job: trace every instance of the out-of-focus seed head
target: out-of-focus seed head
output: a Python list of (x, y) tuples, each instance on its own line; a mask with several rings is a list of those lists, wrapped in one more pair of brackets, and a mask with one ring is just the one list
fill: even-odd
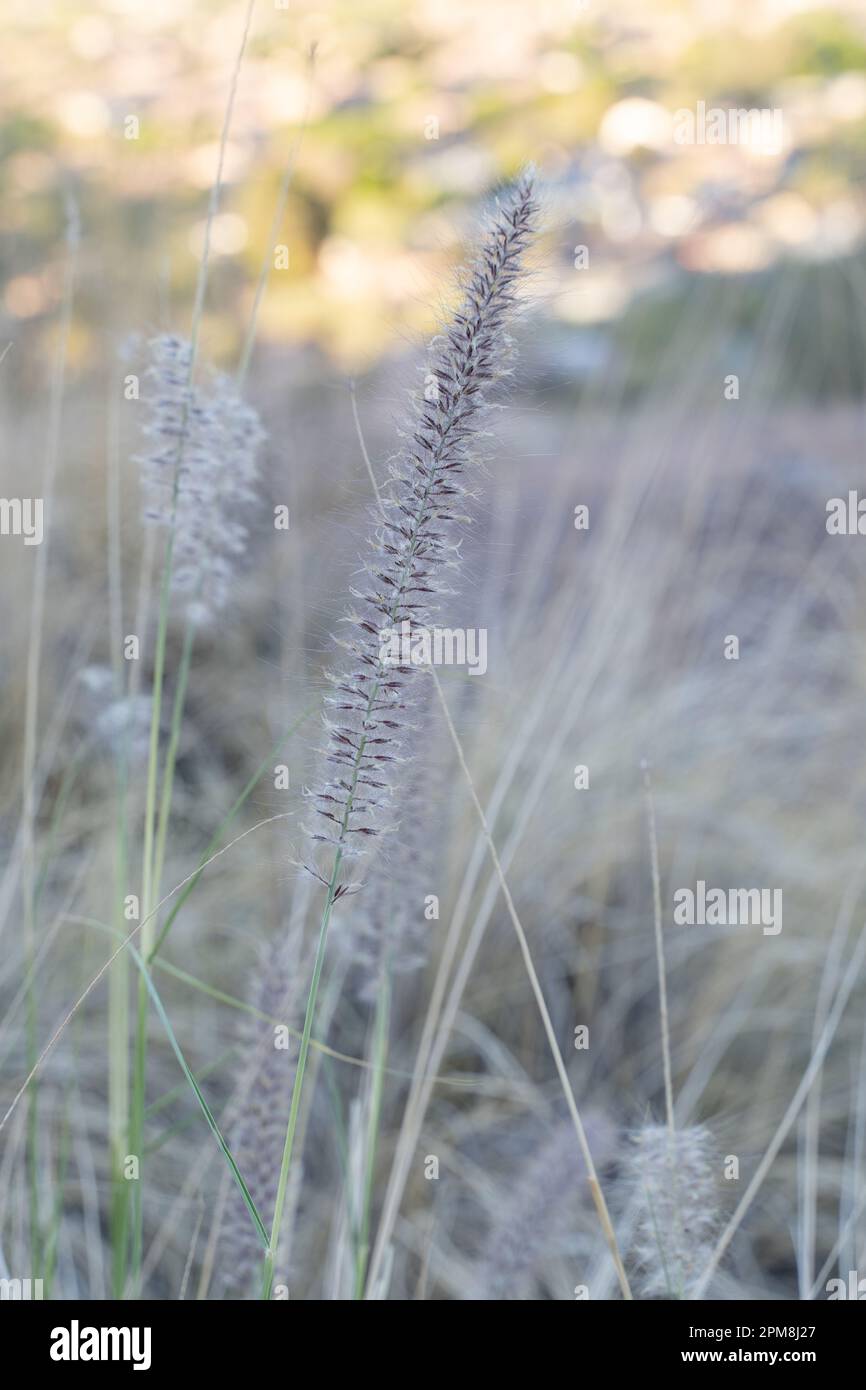
[(719, 1227), (719, 1192), (713, 1165), (713, 1141), (710, 1132), (701, 1125), (671, 1133), (664, 1125), (646, 1125), (633, 1135), (623, 1177), (638, 1210), (634, 1247), (642, 1291), (647, 1297), (686, 1298), (708, 1264)]
[(174, 530), (172, 574), (173, 588), (183, 596), (187, 617), (198, 626), (209, 623), (226, 607), (248, 536), (246, 527), (237, 518), (238, 512), (255, 499), (256, 452), (265, 437), (256, 412), (242, 400), (232, 379), (215, 374), (204, 385), (190, 384), (191, 344), (171, 334), (152, 339), (147, 371), (149, 415), (143, 431), (148, 447), (139, 455), (146, 522)]

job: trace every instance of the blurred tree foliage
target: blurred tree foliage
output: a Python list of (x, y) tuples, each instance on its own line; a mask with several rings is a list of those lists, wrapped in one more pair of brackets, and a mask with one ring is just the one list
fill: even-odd
[[(792, 256), (804, 262), (853, 253), (863, 233), (862, 173), (866, 147), (866, 13), (855, 3), (802, 11), (799, 4), (697, 5), (678, 0), (540, 0), (416, 0), (337, 0), (323, 4), (292, 0), (291, 7), (260, 3), (256, 9), (226, 156), (224, 193), (216, 226), (206, 329), (209, 355), (229, 362), (238, 349), (264, 258), (271, 267), (259, 328), (262, 339), (309, 344), (354, 371), (427, 329), (481, 192), (532, 159), (543, 167), (550, 190), (549, 308), (565, 324), (612, 321), (632, 302), (623, 326), (640, 358), (675, 309), (685, 276), (734, 273), (766, 278)], [(65, 196), (72, 192), (80, 207), (83, 236), (73, 349), (83, 367), (97, 362), (126, 332), (187, 327), (225, 100), (245, 12), (239, 0), (106, 0), (96, 5), (10, 1), (0, 97), (0, 256), (5, 286), (0, 330), (26, 353), (43, 353), (60, 292)], [(642, 138), (639, 122), (699, 101), (721, 106), (778, 105), (791, 114), (793, 137), (782, 158), (763, 162)], [(270, 227), (287, 161), (295, 160), (292, 188), (276, 239), (289, 264), (275, 264)], [(590, 246), (594, 291), (575, 290), (571, 253), (576, 241)], [(804, 295), (820, 294), (820, 270), (801, 267)], [(740, 237), (718, 237), (733, 224)]]

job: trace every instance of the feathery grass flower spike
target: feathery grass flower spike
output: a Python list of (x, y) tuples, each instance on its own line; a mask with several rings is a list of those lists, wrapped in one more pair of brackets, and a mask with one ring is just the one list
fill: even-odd
[[(548, 1246), (569, 1229), (569, 1203), (586, 1199), (586, 1166), (574, 1142), (574, 1129), (568, 1116), (555, 1119), (513, 1183), (512, 1190), (492, 1225), (477, 1273), (478, 1285), (474, 1297), (498, 1301), (517, 1297)], [(601, 1168), (614, 1159), (617, 1142), (616, 1129), (602, 1112), (590, 1112), (585, 1119), (594, 1159)]]
[(238, 558), (246, 548), (247, 530), (236, 518), (237, 510), (255, 499), (256, 453), (264, 437), (256, 412), (242, 400), (231, 378), (215, 374), (204, 386), (189, 384), (192, 344), (167, 333), (150, 342), (151, 361), (146, 374), (153, 387), (150, 417), (143, 430), (150, 447), (139, 456), (145, 497), (144, 520), (175, 531), (172, 585), (185, 598), (186, 616), (197, 627), (211, 620), (227, 605)]
[[(297, 943), (287, 934), (281, 934), (270, 946), (257, 969), (252, 999), (258, 1018), (245, 1017), (238, 1040), (249, 1059), (241, 1084), (241, 1105), (232, 1138), (233, 1150), (257, 1207), (266, 1214), (274, 1204), (285, 1132), (285, 1121), (281, 1101), (291, 1087), (296, 1065), (298, 1023), (304, 1007), (304, 986), (306, 971), (297, 958)], [(261, 1265), (261, 1244), (238, 1191), (230, 1191), (224, 1234), (227, 1297), (248, 1296)], [(286, 1047), (276, 1047), (272, 1020), (277, 1018), (291, 1031)]]
[(341, 673), (332, 677), (332, 695), (328, 697), (326, 774), (311, 796), (316, 816), (309, 833), (316, 846), (328, 854), (323, 867), (306, 865), (326, 891), (292, 1098), (268, 1252), (263, 1273), (262, 1297), (269, 1297), (307, 1058), (333, 905), (357, 885), (339, 881), (344, 859), (363, 852), (365, 841), (384, 832), (388, 802), (407, 754), (407, 741), (413, 732), (410, 682), (417, 668), (389, 664), (383, 655), (382, 630), (429, 625), (447, 588), (445, 578), (459, 566), (459, 527), (466, 522), (462, 476), (482, 421), (488, 389), (506, 373), (511, 345), (506, 326), (516, 308), (522, 258), (537, 222), (534, 172), (527, 169), (498, 203), (476, 258), (466, 274), (461, 305), (446, 330), (432, 343), (423, 398), (416, 402), (403, 447), (391, 464), (370, 540), (372, 556), (364, 566), (365, 586), (352, 591), (357, 606), (347, 615), (353, 634), (340, 642), (349, 659)]
[[(413, 703), (409, 685), (418, 668), (388, 662), (382, 654), (382, 635), (408, 622), (413, 630), (431, 626), (443, 596), (453, 592), (445, 580), (459, 565), (460, 530), (467, 522), (463, 477), (486, 407), (486, 391), (507, 372), (511, 341), (505, 329), (517, 303), (516, 288), (522, 273), (522, 257), (537, 220), (533, 173), (528, 170), (498, 205), (477, 258), (465, 278), (462, 303), (449, 326), (431, 345), (422, 398), (415, 402), (404, 445), (391, 464), (369, 544), (372, 554), (363, 567), (365, 587), (351, 589), (356, 604), (346, 617), (353, 634), (339, 643), (349, 655), (344, 671), (330, 676), (334, 692), (327, 699), (327, 779), (312, 796), (317, 818), (309, 834), (343, 858), (363, 853), (365, 840), (382, 833), (390, 795), (406, 755)], [(317, 868), (310, 869), (327, 886), (328, 880)], [(335, 897), (349, 889), (346, 884), (337, 887)]]
[(641, 1288), (646, 1297), (687, 1298), (710, 1259), (719, 1225), (719, 1194), (713, 1170), (713, 1143), (711, 1133), (702, 1125), (672, 1132), (667, 1126), (648, 1124), (635, 1134), (626, 1165), (626, 1179), (634, 1193), (639, 1210), (633, 1248), (641, 1269)]

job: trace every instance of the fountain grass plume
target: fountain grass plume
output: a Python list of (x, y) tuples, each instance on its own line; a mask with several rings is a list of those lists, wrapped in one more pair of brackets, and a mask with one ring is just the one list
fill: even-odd
[[(587, 1199), (587, 1170), (581, 1154), (575, 1147), (573, 1127), (569, 1116), (555, 1119), (526, 1162), (491, 1226), (477, 1273), (477, 1296), (485, 1300), (502, 1300), (519, 1297), (534, 1270), (565, 1227), (569, 1228), (571, 1204)], [(600, 1112), (590, 1112), (586, 1117), (586, 1127), (593, 1155), (600, 1167), (608, 1164), (615, 1156), (617, 1135), (613, 1124)]]
[(187, 620), (197, 627), (212, 621), (227, 605), (239, 560), (247, 546), (247, 529), (238, 519), (239, 510), (256, 500), (256, 452), (265, 437), (255, 410), (244, 402), (231, 378), (215, 373), (202, 384), (190, 382), (193, 344), (172, 334), (164, 334), (152, 339), (147, 371), (149, 415), (143, 431), (148, 446), (138, 455), (143, 489), (145, 522), (174, 530), (172, 586), (183, 598)]
[(315, 815), (308, 833), (324, 863), (305, 865), (326, 890), (279, 1178), (270, 1242), (263, 1269), (262, 1298), (269, 1298), (310, 1040), (334, 903), (358, 885), (340, 880), (345, 860), (363, 852), (365, 843), (384, 832), (392, 790), (407, 759), (406, 742), (413, 729), (411, 683), (418, 669), (390, 664), (383, 651), (382, 633), (406, 622), (429, 625), (447, 588), (446, 579), (458, 565), (461, 523), (465, 521), (463, 479), (483, 417), (490, 388), (507, 372), (511, 353), (508, 325), (516, 310), (524, 255), (537, 223), (534, 171), (527, 169), (498, 201), (477, 255), (464, 278), (461, 306), (431, 347), (425, 392), (415, 405), (401, 451), (392, 462), (372, 528), (371, 557), (364, 566), (365, 586), (354, 591), (355, 605), (347, 616), (351, 635), (340, 641), (348, 660), (340, 673), (333, 676), (326, 717), (327, 738), (323, 779), (310, 795)]
[[(535, 227), (537, 212), (532, 171), (526, 171), (497, 206), (476, 260), (463, 278), (463, 301), (447, 327), (431, 344), (423, 389), (404, 432), (404, 445), (393, 460), (375, 512), (361, 587), (351, 587), (353, 605), (345, 618), (351, 633), (337, 642), (348, 657), (343, 670), (328, 676), (333, 690), (326, 698), (324, 778), (310, 795), (316, 818), (308, 831), (315, 844), (345, 860), (363, 853), (366, 842), (386, 831), (391, 795), (409, 755), (416, 700), (411, 690), (418, 668), (398, 662), (388, 653), (384, 636), (408, 622), (413, 629), (431, 627), (460, 562), (460, 534), (468, 522), (464, 476), (482, 425), (490, 388), (507, 373), (513, 346), (506, 327), (516, 311), (525, 250)], [(306, 865), (326, 887), (330, 878), (317, 866)], [(335, 897), (355, 886), (337, 885)]]
[(668, 1126), (649, 1123), (635, 1133), (624, 1167), (624, 1179), (636, 1202), (638, 1216), (634, 1239), (634, 1254), (639, 1267), (639, 1285), (644, 1296), (677, 1299), (688, 1298), (711, 1257), (719, 1225), (719, 1191), (713, 1168), (713, 1139), (708, 1129), (700, 1125), (672, 1132)]
[[(285, 1129), (284, 1099), (292, 1087), (297, 1063), (299, 1025), (303, 1010), (307, 973), (298, 959), (295, 939), (283, 934), (266, 951), (255, 973), (251, 999), (256, 1016), (247, 1016), (241, 1025), (239, 1041), (245, 1060), (240, 1111), (233, 1133), (233, 1150), (257, 1207), (267, 1213), (274, 1205)], [(223, 1267), (227, 1293), (233, 1297), (246, 1297), (255, 1286), (255, 1276), (261, 1264), (262, 1247), (238, 1192), (231, 1192), (225, 1218)], [(273, 1019), (284, 1021), (275, 1028)]]

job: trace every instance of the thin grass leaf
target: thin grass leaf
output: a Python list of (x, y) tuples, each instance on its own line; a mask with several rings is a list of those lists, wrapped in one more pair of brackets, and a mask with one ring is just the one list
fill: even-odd
[(238, 1166), (197, 1082), (185, 1059), (159, 995), (138, 951), (130, 943), (127, 948), (138, 968), (148, 993), (167, 1034), (170, 1044), (234, 1178), (263, 1246), (266, 1251), (269, 1244), (268, 1234)]

